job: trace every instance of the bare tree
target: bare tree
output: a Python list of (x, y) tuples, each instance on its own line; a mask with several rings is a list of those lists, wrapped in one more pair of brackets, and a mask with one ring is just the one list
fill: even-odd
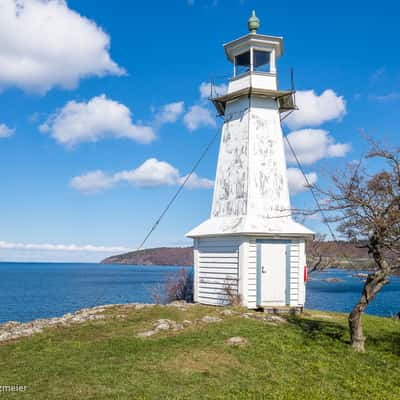
[(307, 243), (307, 261), (308, 273), (310, 274), (314, 272), (321, 271), (325, 269), (335, 267), (338, 263), (338, 258), (334, 257), (327, 253), (328, 246), (328, 242), (326, 240), (326, 235), (317, 234), (314, 239), (314, 240)]
[[(351, 241), (358, 243), (362, 247), (366, 247), (374, 265), (374, 271), (368, 275), (360, 297), (350, 314), (348, 319), (352, 346), (358, 351), (365, 351), (365, 337), (363, 333), (361, 318), (367, 307), (384, 285), (388, 283), (388, 277), (400, 267), (400, 148), (393, 150), (386, 150), (371, 141), (372, 149), (357, 165), (350, 166), (341, 174), (332, 176), (333, 187), (325, 190), (317, 186), (313, 188), (324, 198), (324, 211), (328, 212), (327, 220), (336, 224), (336, 229)], [(363, 162), (370, 159), (384, 161), (384, 167), (378, 172), (371, 174), (363, 166)]]

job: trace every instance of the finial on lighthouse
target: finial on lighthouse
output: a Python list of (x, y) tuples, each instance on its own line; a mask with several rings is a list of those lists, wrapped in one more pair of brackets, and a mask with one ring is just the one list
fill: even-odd
[(251, 33), (256, 34), (260, 26), (260, 21), (256, 14), (254, 9), (252, 12), (252, 14), (248, 21), (248, 28)]

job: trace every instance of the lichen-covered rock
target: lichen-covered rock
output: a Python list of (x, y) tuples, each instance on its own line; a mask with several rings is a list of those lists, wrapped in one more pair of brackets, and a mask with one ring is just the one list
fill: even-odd
[(282, 324), (287, 322), (287, 320), (279, 316), (275, 315), (268, 315), (264, 317), (264, 320), (267, 322), (269, 322), (277, 324)]
[(213, 323), (222, 321), (222, 319), (217, 317), (209, 316), (204, 316), (201, 320), (202, 322), (207, 323)]
[(106, 318), (107, 316), (100, 314), (110, 308), (115, 307), (113, 304), (108, 306), (99, 306), (91, 308), (82, 309), (74, 313), (68, 313), (61, 317), (50, 318), (46, 319), (40, 319), (25, 323), (21, 323), (13, 321), (10, 321), (0, 325), (0, 342), (16, 339), (33, 335), (33, 334), (42, 332), (46, 328), (60, 326), (66, 326), (83, 323), (87, 321), (98, 321)]
[(184, 325), (175, 321), (167, 319), (161, 319), (156, 321), (151, 330), (138, 333), (136, 336), (139, 337), (150, 337), (161, 331), (174, 330), (174, 331), (179, 330), (184, 328)]
[(226, 310), (222, 310), (221, 313), (222, 315), (229, 316), (236, 314), (233, 310), (229, 309), (224, 309)]
[(235, 336), (237, 337), (232, 337), (227, 340), (226, 343), (228, 345), (234, 347), (243, 347), (247, 346), (248, 342), (249, 341), (245, 338), (240, 336)]

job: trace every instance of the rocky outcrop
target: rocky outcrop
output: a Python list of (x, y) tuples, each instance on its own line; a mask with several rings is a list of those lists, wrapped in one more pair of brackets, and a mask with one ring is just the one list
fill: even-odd
[[(0, 343), (31, 336), (37, 333), (41, 333), (48, 328), (66, 327), (84, 323), (90, 321), (99, 321), (112, 318), (125, 319), (131, 310), (141, 310), (154, 307), (173, 307), (180, 311), (185, 311), (191, 307), (204, 307), (198, 304), (190, 303), (183, 301), (176, 301), (165, 305), (136, 303), (103, 305), (91, 308), (82, 309), (74, 313), (65, 314), (65, 316), (46, 319), (40, 319), (29, 322), (23, 323), (12, 321), (0, 324)], [(239, 309), (235, 310), (224, 307), (218, 311), (218, 315), (204, 315), (199, 318), (191, 320), (176, 321), (169, 319), (160, 319), (153, 322), (150, 329), (136, 334), (137, 337), (145, 338), (149, 338), (159, 333), (166, 332), (177, 333), (189, 327), (194, 327), (223, 322), (227, 318), (235, 317), (258, 320), (273, 325), (278, 325), (288, 321), (281, 317), (261, 312), (252, 311), (243, 313)]]
[[(46, 319), (40, 319), (25, 323), (10, 321), (0, 325), (0, 342), (2, 342), (29, 336), (34, 335), (32, 334), (43, 332), (45, 328), (56, 327), (63, 327), (83, 323), (89, 321), (93, 321), (105, 319), (105, 315), (102, 315), (107, 309), (118, 306), (116, 305), (105, 305), (86, 309), (82, 309), (74, 313), (65, 314), (65, 316)], [(122, 307), (137, 307), (136, 303), (131, 305), (117, 305)], [(146, 306), (141, 303), (140, 307)]]
[[(64, 327), (84, 323), (90, 321), (104, 320), (107, 316), (103, 314), (113, 308), (117, 308), (120, 313), (115, 314), (111, 317), (122, 318), (126, 316), (123, 312), (131, 309), (139, 310), (156, 306), (156, 304), (132, 303), (127, 304), (114, 304), (97, 306), (92, 308), (81, 309), (74, 313), (68, 313), (63, 316), (45, 319), (40, 319), (24, 323), (13, 321), (9, 321), (0, 325), (0, 343), (7, 341), (21, 338), (31, 336), (36, 333), (42, 333), (46, 328), (59, 327)], [(195, 305), (192, 303), (187, 303), (183, 301), (176, 301), (165, 306), (171, 307), (175, 307), (182, 311), (186, 310), (187, 307)], [(157, 332), (164, 329), (173, 327), (173, 321), (163, 320), (159, 320)], [(174, 328), (179, 328), (177, 323)]]
[(154, 335), (161, 331), (173, 330), (176, 331), (184, 328), (184, 325), (175, 321), (167, 319), (159, 319), (161, 320), (157, 320), (152, 329), (147, 331), (137, 333), (137, 337), (144, 337), (144, 338), (153, 336)]

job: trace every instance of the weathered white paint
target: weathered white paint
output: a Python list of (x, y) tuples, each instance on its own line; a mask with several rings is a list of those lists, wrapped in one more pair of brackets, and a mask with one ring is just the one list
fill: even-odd
[[(270, 305), (304, 306), (305, 290), (303, 279), (303, 270), (305, 263), (305, 239), (314, 237), (312, 232), (292, 219), (287, 177), (283, 138), (279, 111), (275, 59), (282, 54), (282, 38), (254, 34), (250, 34), (224, 45), (229, 60), (234, 61), (234, 56), (246, 51), (256, 49), (270, 51), (270, 73), (250, 72), (230, 80), (221, 138), (211, 215), (208, 219), (186, 235), (195, 239), (195, 299), (201, 303), (220, 305), (226, 301), (226, 285), (228, 281), (241, 296), (243, 305), (252, 308), (262, 305), (262, 286), (258, 267), (262, 261), (258, 249), (262, 242), (286, 243), (288, 253), (284, 255), (274, 252), (281, 247), (266, 246), (262, 252), (264, 259), (273, 257), (277, 272), (264, 286), (264, 297)], [(265, 89), (267, 94), (256, 95), (250, 91), (248, 95), (236, 95), (239, 89)], [(280, 285), (280, 299), (273, 299), (271, 280)]]
[(215, 184), (211, 218), (206, 221), (186, 235), (193, 237), (230, 234), (244, 234), (275, 235), (307, 237), (312, 236), (312, 232), (292, 219), (288, 188), (283, 139), (277, 102), (274, 99), (251, 97), (244, 97), (227, 104), (221, 140)]

